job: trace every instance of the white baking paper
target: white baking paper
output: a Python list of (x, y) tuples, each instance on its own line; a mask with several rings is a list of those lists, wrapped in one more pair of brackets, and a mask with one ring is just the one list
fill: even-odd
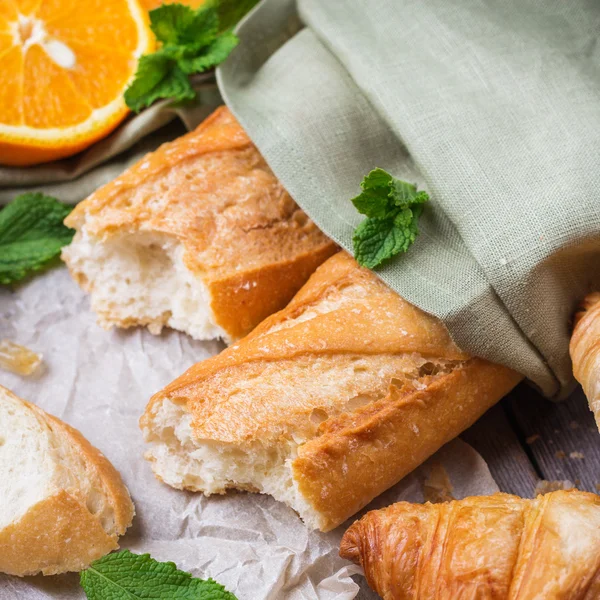
[[(12, 291), (0, 290), (0, 339), (7, 338), (44, 354), (43, 367), (36, 376), (26, 378), (0, 371), (1, 384), (77, 428), (111, 460), (126, 481), (137, 509), (133, 525), (121, 541), (121, 547), (140, 553), (147, 552), (160, 561), (169, 560), (198, 577), (214, 577), (242, 600), (342, 600), (378, 598), (367, 587), (358, 568), (338, 557), (338, 545), (346, 526), (326, 534), (307, 530), (293, 511), (269, 497), (255, 494), (235, 493), (207, 498), (201, 495), (174, 490), (156, 480), (143, 456), (144, 444), (137, 423), (150, 396), (193, 364), (221, 350), (219, 342), (200, 343), (171, 330), (157, 337), (142, 329), (107, 332), (97, 326), (86, 297), (70, 278), (65, 267), (57, 267)], [(457, 440), (447, 445), (431, 459), (445, 466), (456, 498), (498, 491), (483, 459), (466, 444)], [(0, 575), (0, 600), (61, 598), (66, 600), (85, 598), (75, 573), (61, 576), (18, 578)], [(422, 483), (430, 467), (426, 464), (373, 502), (369, 508), (378, 508), (399, 500), (422, 501)]]

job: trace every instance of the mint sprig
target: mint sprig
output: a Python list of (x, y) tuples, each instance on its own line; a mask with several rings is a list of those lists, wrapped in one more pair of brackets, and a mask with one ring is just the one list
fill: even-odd
[(237, 600), (235, 596), (218, 583), (211, 579), (204, 580), (193, 578), (191, 574), (178, 570), (173, 562), (159, 562), (151, 558), (149, 554), (138, 555), (126, 550), (115, 553), (109, 554), (93, 562), (90, 567), (80, 573), (80, 582), (89, 600), (133, 600), (137, 599), (176, 600)]
[(402, 252), (406, 252), (418, 234), (418, 220), (422, 213), (424, 203), (430, 199), (425, 191), (418, 191), (415, 185), (395, 178), (383, 169), (375, 168), (361, 182), (362, 193), (351, 200), (359, 212), (368, 217), (355, 230), (353, 236), (353, 244), (356, 261), (361, 265), (373, 269), (386, 260)]
[[(141, 57), (134, 79), (123, 95), (127, 105), (133, 112), (138, 112), (161, 98), (171, 98), (177, 101), (191, 100), (195, 98), (196, 94), (189, 80), (189, 75), (203, 72), (221, 63), (226, 58), (239, 42), (238, 38), (230, 29), (222, 30), (219, 15), (218, 3), (209, 2), (196, 10), (180, 4), (163, 5), (149, 13), (151, 28), (160, 44), (156, 52)], [(225, 15), (229, 23), (230, 13), (226, 11)]]
[(61, 248), (70, 243), (75, 232), (64, 225), (63, 221), (73, 208), (61, 203), (55, 198), (39, 193), (26, 193), (18, 196), (0, 211), (0, 284), (9, 284), (19, 281), (31, 273), (39, 270), (60, 253)]

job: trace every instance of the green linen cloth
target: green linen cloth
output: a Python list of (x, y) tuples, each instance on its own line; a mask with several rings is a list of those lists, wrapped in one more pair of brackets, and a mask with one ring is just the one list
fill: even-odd
[(237, 30), (243, 42), (217, 71), (221, 93), (293, 197), (329, 236), (350, 251), (352, 231), (362, 218), (350, 203), (364, 174), (379, 166), (428, 190), (433, 198), (421, 221), (421, 234), (412, 248), (377, 271), (384, 281), (413, 303), (443, 319), (460, 348), (510, 366), (526, 374), (548, 397), (566, 393), (573, 379), (568, 352), (570, 318), (579, 300), (591, 289), (600, 287), (600, 4), (594, 0), (300, 0), (265, 0)]

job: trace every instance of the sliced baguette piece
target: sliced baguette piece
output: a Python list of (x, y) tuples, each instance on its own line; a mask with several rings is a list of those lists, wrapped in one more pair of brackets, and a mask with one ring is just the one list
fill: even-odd
[(286, 308), (265, 320), (252, 333), (217, 356), (197, 364), (152, 398), (140, 423), (149, 448), (146, 455), (157, 477), (173, 487), (215, 494), (233, 488), (270, 494), (295, 509), (309, 527), (326, 531), (337, 526), (399, 480), (472, 423), (523, 378), (507, 368), (467, 355), (456, 347), (442, 322), (405, 301), (345, 253), (336, 254), (320, 267)]
[(119, 474), (107, 459), (76, 430), (37, 407), (17, 397), (7, 389), (0, 386), (0, 572), (21, 576), (39, 574), (49, 575), (85, 569), (92, 562), (118, 547), (117, 539), (131, 524), (135, 508)]
[(63, 250), (62, 257), (78, 284), (90, 294), (92, 308), (104, 328), (143, 325), (157, 335), (165, 325), (183, 331), (198, 339), (221, 338), (229, 342), (246, 334), (267, 316), (284, 307), (317, 267), (338, 249), (295, 203), (276, 178), (254, 145), (226, 107), (218, 109), (194, 131), (160, 147), (78, 205), (64, 222), (77, 230), (73, 242)]

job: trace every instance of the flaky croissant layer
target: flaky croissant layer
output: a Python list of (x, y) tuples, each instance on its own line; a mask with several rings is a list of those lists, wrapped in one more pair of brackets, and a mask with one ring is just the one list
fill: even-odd
[(600, 291), (588, 295), (582, 303), (580, 311), (575, 315), (575, 325), (570, 345), (570, 354), (572, 359), (575, 378), (581, 383), (589, 403), (590, 408), (593, 412), (599, 429), (600, 429)]
[(585, 492), (560, 490), (531, 500), (501, 493), (438, 504), (415, 504), (400, 502), (384, 509), (370, 512), (348, 529), (341, 542), (340, 555), (361, 565), (371, 587), (387, 600), (600, 600), (600, 496)]

